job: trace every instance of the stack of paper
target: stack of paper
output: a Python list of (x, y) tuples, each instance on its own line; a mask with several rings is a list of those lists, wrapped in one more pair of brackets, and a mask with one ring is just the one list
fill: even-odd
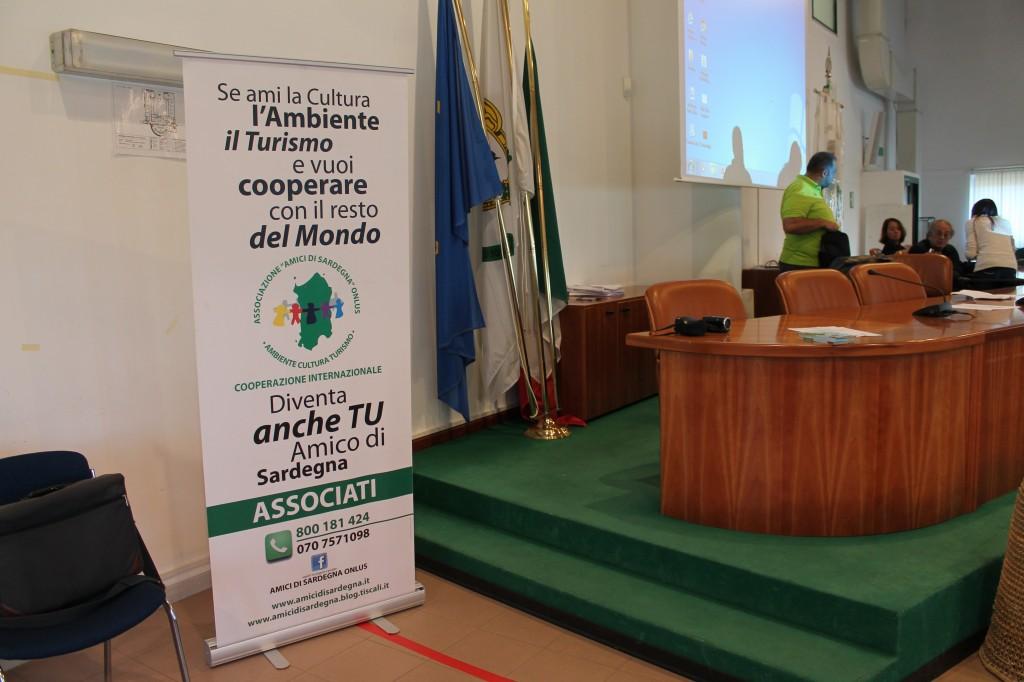
[(953, 293), (961, 294), (975, 300), (1011, 300), (1015, 298), (1015, 294), (1000, 294), (983, 291), (969, 290), (961, 290)]
[(960, 303), (954, 303), (952, 306), (954, 310), (963, 311), (976, 311), (1013, 310), (1015, 306), (984, 304)]
[(608, 298), (623, 295), (624, 291), (622, 286), (617, 284), (581, 284), (568, 286), (568, 292), (570, 296), (578, 298)]
[(859, 330), (851, 328), (838, 326), (818, 326), (820, 327), (789, 328), (790, 331), (794, 331), (802, 335), (839, 335), (853, 337), (876, 337), (881, 335), (877, 333)]

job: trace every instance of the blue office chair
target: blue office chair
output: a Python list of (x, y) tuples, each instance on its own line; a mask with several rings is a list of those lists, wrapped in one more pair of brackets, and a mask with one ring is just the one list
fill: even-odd
[[(0, 660), (26, 660), (50, 657), (78, 651), (103, 642), (105, 681), (112, 680), (111, 661), (111, 639), (140, 623), (162, 606), (168, 617), (183, 682), (190, 682), (177, 621), (172, 607), (166, 600), (165, 590), (140, 536), (139, 541), (146, 564), (146, 574), (156, 579), (137, 584), (118, 593), (92, 610), (78, 615), (71, 622), (39, 627), (4, 627), (4, 618), (0, 616)], [(50, 451), (0, 458), (0, 506), (23, 499), (29, 493), (90, 478), (93, 474), (85, 457), (78, 453), (66, 451)], [(0, 667), (0, 682), (5, 682), (4, 672)]]

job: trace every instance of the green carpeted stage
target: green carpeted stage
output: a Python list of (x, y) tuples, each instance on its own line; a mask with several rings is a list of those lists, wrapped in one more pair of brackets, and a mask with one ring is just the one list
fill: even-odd
[(416, 550), (421, 564), (689, 676), (774, 680), (900, 680), (913, 673), (925, 677), (925, 667), (962, 642), (974, 642), (988, 624), (1014, 499), (1013, 494), (994, 500), (973, 513), (936, 526), (899, 534), (852, 538), (797, 538), (749, 534), (689, 524), (659, 515), (658, 404), (656, 397), (599, 419), (560, 442), (534, 442), (522, 436), (522, 424), (504, 424), (415, 454)]

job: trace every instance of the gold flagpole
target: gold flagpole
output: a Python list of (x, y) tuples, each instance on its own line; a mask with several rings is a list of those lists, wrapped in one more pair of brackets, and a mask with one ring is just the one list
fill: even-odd
[[(531, 290), (529, 294), (530, 300), (525, 305), (533, 304), (534, 312), (534, 318), (531, 323), (535, 322), (537, 335), (537, 348), (542, 376), (546, 379), (547, 373), (547, 356), (543, 338), (543, 318), (540, 301), (539, 273), (536, 265), (537, 251), (536, 241), (533, 232), (533, 225), (529, 198), (525, 194), (521, 196), (523, 216), (525, 214), (526, 227), (529, 250), (526, 266), (530, 275)], [(542, 397), (543, 414), (534, 428), (543, 430), (543, 425), (549, 421), (555, 423), (551, 417), (546, 388), (544, 380), (541, 391)], [(532, 435), (528, 430), (527, 435)]]
[[(513, 254), (509, 243), (503, 216), (501, 212), (501, 199), (499, 195), (495, 208), (497, 212), (500, 232), (499, 241), (502, 251), (502, 257), (505, 262), (506, 288), (512, 313), (516, 336), (516, 343), (520, 364), (528, 378), (531, 374), (529, 360), (525, 345), (525, 334), (521, 311), (519, 305), (520, 294), (517, 286), (512, 262)], [(539, 411), (537, 399), (530, 382), (526, 380), (526, 390), (530, 409), (529, 418), (533, 419), (537, 418)]]
[[(499, 241), (505, 266), (506, 282), (506, 290), (512, 315), (516, 336), (516, 344), (521, 366), (525, 371), (527, 377), (531, 376), (528, 354), (525, 345), (525, 333), (518, 303), (519, 295), (512, 266), (512, 251), (501, 207), (503, 191), (494, 199), (498, 223)], [(469, 67), (471, 84), (480, 121), (485, 137), (487, 133), (484, 123), (483, 103), (478, 76), (462, 8), (461, 0), (452, 0), (459, 29), (463, 52)], [(538, 416), (539, 410), (537, 399), (531, 384), (527, 380), (526, 387), (530, 410), (529, 418), (533, 419)]]
[(473, 90), (474, 98), (482, 126), (483, 124), (483, 109), (478, 76), (462, 8), (461, 0), (452, 0), (454, 10), (456, 15), (461, 41), (461, 47), (469, 69), (470, 84)]
[[(544, 414), (526, 433), (529, 437), (545, 440), (563, 439), (569, 436), (570, 432), (567, 428), (558, 426), (556, 420), (558, 405), (556, 369), (557, 355), (554, 336), (553, 313), (546, 232), (542, 165), (539, 146), (539, 129), (537, 99), (537, 89), (535, 80), (532, 37), (529, 7), (529, 0), (523, 0), (523, 6), (526, 46), (526, 60), (524, 66), (528, 74), (528, 85), (530, 97), (530, 111), (531, 145), (533, 154), (535, 194), (538, 206), (541, 253), (545, 285), (545, 298), (547, 306), (551, 356), (551, 372), (555, 403), (553, 413), (548, 403), (546, 354), (543, 342), (543, 333), (540, 329), (541, 393), (543, 398)], [(542, 328), (543, 323), (537, 300), (538, 327)], [(540, 286), (538, 273), (537, 281), (538, 295)], [(533, 232), (531, 218), (530, 236)]]
[[(515, 276), (513, 264), (513, 255), (507, 243), (507, 233), (502, 229), (502, 242), (504, 254), (506, 260), (506, 275), (511, 284), (510, 295), (510, 304), (515, 317), (517, 337), (517, 347), (525, 380), (525, 385), (530, 407), (529, 419), (538, 419), (540, 412), (540, 406), (531, 381), (532, 372), (526, 345), (525, 329), (520, 303), (524, 299), (515, 283)], [(505, 49), (508, 71), (508, 80), (510, 89), (516, 86), (516, 71), (513, 58), (511, 33), (507, 0), (494, 0), (500, 9), (505, 37)], [(522, 220), (520, 219), (517, 229), (522, 252), (527, 242), (523, 239)], [(512, 140), (515, 140), (516, 118), (514, 110), (512, 114)], [(513, 162), (517, 168), (523, 161), (513, 153)], [(511, 195), (511, 186), (512, 170), (511, 165), (509, 170), (510, 184), (510, 202), (516, 200)], [(514, 109), (515, 98), (510, 91), (510, 100)], [(520, 188), (520, 196), (525, 196), (525, 192)], [(510, 146), (514, 148), (514, 143)]]

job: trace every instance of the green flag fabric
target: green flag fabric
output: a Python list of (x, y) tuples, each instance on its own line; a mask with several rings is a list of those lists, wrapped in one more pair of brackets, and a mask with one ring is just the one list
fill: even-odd
[[(540, 91), (539, 70), (534, 49), (532, 56), (536, 97), (538, 144), (541, 165), (544, 208), (551, 289), (555, 305), (555, 316), (568, 302), (568, 295), (552, 185)], [(531, 211), (537, 248), (537, 265), (541, 290), (545, 290), (541, 245), (539, 197), (535, 193), (531, 201)], [(533, 114), (530, 105), (529, 76), (526, 71), (526, 65), (530, 61), (524, 61), (523, 88), (528, 118)]]

